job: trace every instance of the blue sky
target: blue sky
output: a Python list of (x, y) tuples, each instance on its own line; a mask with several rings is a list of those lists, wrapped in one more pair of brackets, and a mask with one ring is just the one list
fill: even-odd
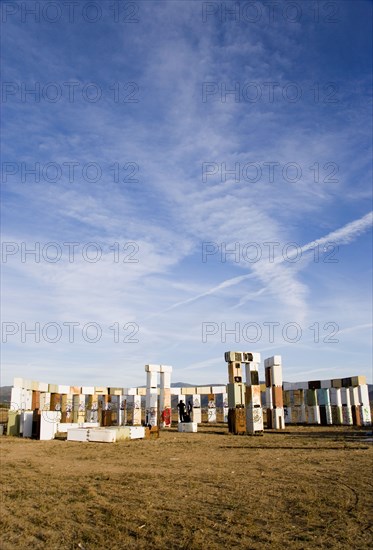
[[(224, 350), (260, 351), (264, 357), (282, 354), (285, 380), (293, 381), (365, 374), (372, 383), (371, 350), (372, 209), (371, 192), (371, 36), (372, 2), (365, 1), (320, 2), (318, 18), (312, 2), (279, 2), (270, 20), (268, 2), (241, 2), (234, 18), (224, 11), (235, 3), (187, 1), (79, 2), (70, 18), (65, 4), (58, 13), (52, 2), (2, 3), (3, 136), (2, 141), (2, 317), (3, 321), (2, 384), (11, 384), (13, 376), (76, 385), (132, 386), (145, 384), (144, 364), (161, 363), (174, 366), (173, 380), (199, 384), (227, 382)], [(22, 256), (22, 251), (40, 246), (40, 254)], [(27, 331), (39, 323), (40, 341)], [(40, 16), (25, 12), (26, 4), (40, 10)], [(116, 21), (110, 5), (120, 8), (120, 21)], [(24, 172), (40, 165), (40, 177)], [(66, 243), (75, 243), (72, 258)], [(117, 343), (115, 326), (121, 326)], [(24, 94), (34, 87), (37, 94)], [(236, 254), (221, 254), (235, 248)]]

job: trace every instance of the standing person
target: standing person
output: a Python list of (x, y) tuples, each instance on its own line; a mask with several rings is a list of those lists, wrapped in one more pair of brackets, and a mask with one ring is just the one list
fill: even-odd
[(184, 421), (185, 413), (185, 404), (181, 399), (177, 406), (178, 410), (179, 410), (179, 414), (180, 422), (182, 422)]
[(192, 401), (193, 400), (189, 399), (187, 405), (187, 413), (190, 417), (190, 418), (192, 417), (192, 413), (193, 407)]

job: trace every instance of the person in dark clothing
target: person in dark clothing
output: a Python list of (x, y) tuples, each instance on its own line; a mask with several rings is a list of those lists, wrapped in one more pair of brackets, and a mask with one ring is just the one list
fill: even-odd
[(187, 404), (187, 414), (191, 417), (192, 415), (193, 405), (191, 400), (189, 400)]
[(180, 401), (177, 406), (177, 407), (179, 411), (179, 417), (181, 422), (185, 421), (184, 420), (185, 414), (185, 404), (181, 399)]

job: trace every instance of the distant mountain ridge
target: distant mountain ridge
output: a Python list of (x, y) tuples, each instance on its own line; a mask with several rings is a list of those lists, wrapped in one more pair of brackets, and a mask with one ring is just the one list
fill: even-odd
[(0, 388), (0, 403), (10, 403), (11, 395), (11, 390), (12, 386), (3, 386), (1, 387)]

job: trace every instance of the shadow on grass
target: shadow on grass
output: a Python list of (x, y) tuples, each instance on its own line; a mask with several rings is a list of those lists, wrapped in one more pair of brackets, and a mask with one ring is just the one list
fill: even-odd
[(285, 446), (251, 446), (235, 446), (219, 446), (220, 449), (236, 449), (243, 450), (241, 449), (250, 450), (261, 450), (265, 451), (270, 450), (299, 450), (307, 452), (311, 450), (320, 451), (336, 451), (334, 450), (343, 451), (369, 450), (369, 446), (356, 446), (352, 447), (333, 446), (323, 447), (319, 446), (315, 447), (307, 446), (291, 446), (293, 445)]
[(365, 438), (373, 438), (373, 431), (353, 430), (355, 431), (349, 430), (344, 429), (339, 431), (335, 430), (328, 431), (324, 430), (316, 431), (304, 431), (300, 432), (294, 431), (286, 431), (265, 430), (265, 433), (272, 435), (290, 435), (294, 437), (329, 439), (348, 439), (355, 440), (356, 438), (360, 439)]

